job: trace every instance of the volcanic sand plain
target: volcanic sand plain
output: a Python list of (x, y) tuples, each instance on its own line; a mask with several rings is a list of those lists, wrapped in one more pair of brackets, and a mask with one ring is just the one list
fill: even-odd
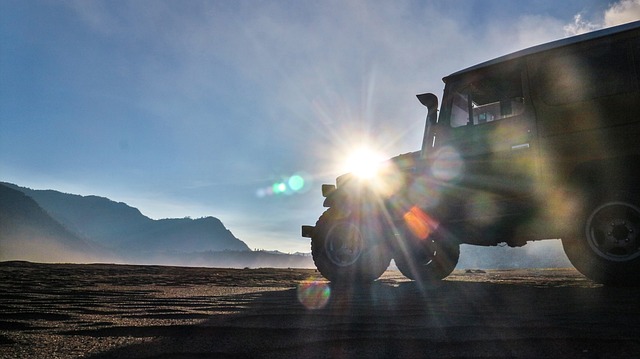
[(358, 358), (363, 357), (476, 358), (537, 357), (578, 358), (632, 358), (640, 354), (640, 288), (607, 287), (591, 282), (572, 269), (457, 270), (440, 284), (427, 286), (408, 280), (398, 272), (389, 270), (374, 284), (356, 287), (330, 285), (313, 269), (233, 269), (101, 264), (40, 264), (24, 262), (1, 262), (0, 267), (0, 358)]

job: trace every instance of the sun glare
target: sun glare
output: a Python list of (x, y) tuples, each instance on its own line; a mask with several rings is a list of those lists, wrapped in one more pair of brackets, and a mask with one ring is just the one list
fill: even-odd
[(380, 153), (365, 147), (362, 147), (357, 149), (347, 156), (345, 164), (346, 170), (362, 178), (370, 178), (376, 175), (384, 158)]

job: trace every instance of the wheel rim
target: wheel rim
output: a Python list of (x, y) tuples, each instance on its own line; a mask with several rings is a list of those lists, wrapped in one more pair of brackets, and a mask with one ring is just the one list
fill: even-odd
[(336, 265), (342, 267), (350, 266), (356, 262), (362, 253), (364, 246), (362, 233), (355, 224), (347, 223), (336, 223), (327, 234), (325, 245), (325, 250), (330, 261)]
[(436, 257), (437, 251), (435, 247), (435, 243), (431, 240), (427, 241), (429, 242), (424, 243), (420, 243), (420, 248), (414, 250), (416, 254), (415, 255), (415, 261), (417, 266), (422, 267), (427, 267), (432, 266)]
[(640, 229), (640, 209), (632, 204), (621, 202), (609, 202), (595, 209), (589, 218), (586, 225), (586, 234), (587, 240), (592, 250), (600, 256), (610, 261), (623, 262), (631, 260), (640, 256), (640, 242), (638, 236)]

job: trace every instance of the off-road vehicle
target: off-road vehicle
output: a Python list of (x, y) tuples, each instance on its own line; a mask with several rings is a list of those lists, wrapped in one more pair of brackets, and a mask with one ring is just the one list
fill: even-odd
[(521, 246), (532, 240), (561, 239), (567, 257), (578, 270), (592, 280), (606, 284), (639, 285), (640, 278), (640, 22), (634, 22), (533, 47), (491, 60), (444, 77), (445, 88), (439, 113), (437, 96), (430, 94), (417, 95), (419, 101), (428, 108), (422, 150), (397, 156), (383, 163), (375, 177), (363, 179), (349, 173), (338, 177), (335, 185), (323, 185), (324, 206), (328, 208), (314, 226), (302, 226), (302, 236), (311, 238), (312, 255), (318, 270), (330, 281), (367, 282), (375, 280), (386, 270), (392, 258), (401, 272), (409, 278), (421, 281), (439, 280), (449, 275), (458, 263), (460, 244), (494, 246), (504, 243), (510, 246)]

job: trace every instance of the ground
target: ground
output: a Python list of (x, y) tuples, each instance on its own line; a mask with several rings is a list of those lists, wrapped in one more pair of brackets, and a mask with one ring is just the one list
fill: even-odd
[(150, 266), (37, 264), (22, 262), (0, 262), (0, 358), (226, 358), (425, 357), (433, 358), (546, 357), (580, 358), (587, 357), (630, 358), (640, 353), (640, 303), (640, 289), (607, 287), (592, 283), (573, 269), (475, 270), (456, 271), (438, 286), (422, 286), (408, 280), (395, 271), (389, 271), (377, 282), (360, 288), (331, 286), (312, 269), (229, 269)]

